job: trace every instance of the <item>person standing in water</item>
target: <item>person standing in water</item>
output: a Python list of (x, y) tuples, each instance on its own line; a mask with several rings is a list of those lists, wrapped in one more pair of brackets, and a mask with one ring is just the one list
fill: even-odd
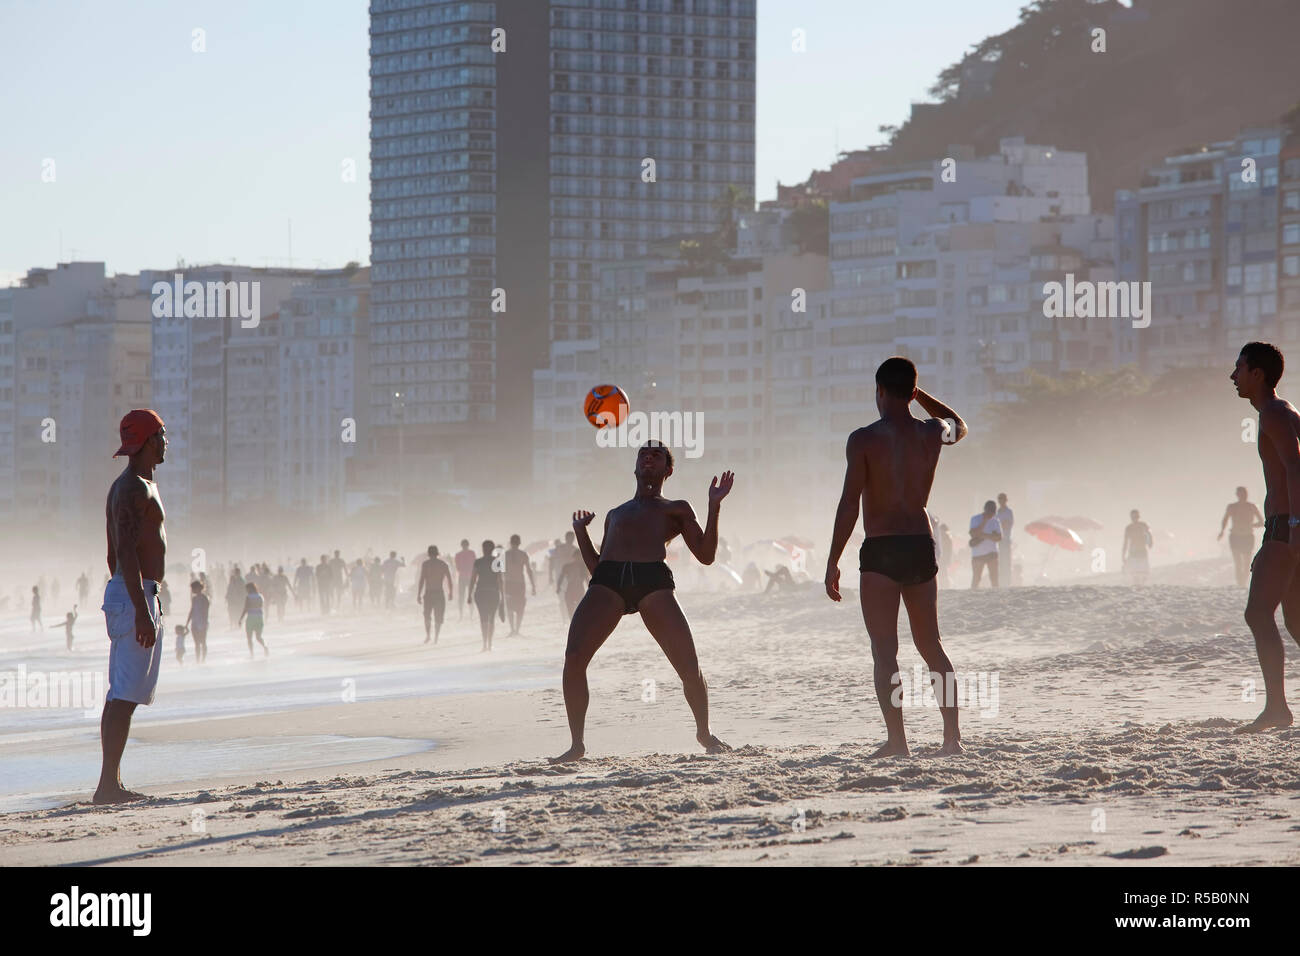
[(1254, 503), (1248, 501), (1248, 491), (1243, 485), (1236, 488), (1236, 500), (1228, 504), (1224, 513), (1217, 539), (1221, 541), (1230, 520), (1232, 525), (1229, 535), (1229, 544), (1233, 560), (1237, 587), (1245, 587), (1249, 579), (1251, 558), (1254, 550), (1253, 528), (1265, 526), (1264, 518)]
[[(872, 757), (908, 755), (901, 701), (894, 692), (902, 684), (898, 666), (898, 616), (900, 600), (906, 608), (914, 644), (929, 669), (943, 724), (943, 741), (939, 755), (962, 753), (954, 668), (941, 643), (937, 614), (936, 549), (926, 508), (942, 448), (961, 440), (969, 433), (965, 422), (950, 408), (918, 387), (916, 366), (907, 358), (895, 356), (882, 363), (876, 371), (876, 404), (881, 419), (849, 434), (846, 449), (847, 466), (841, 497), (836, 510), (825, 578), (826, 594), (834, 601), (841, 601), (839, 559), (852, 534), (861, 508), (865, 538), (860, 550), (860, 603), (872, 650), (875, 691), (887, 728), (887, 740)], [(909, 409), (914, 400), (932, 417), (915, 419)], [(996, 524), (992, 501), (985, 508), (986, 518)]]

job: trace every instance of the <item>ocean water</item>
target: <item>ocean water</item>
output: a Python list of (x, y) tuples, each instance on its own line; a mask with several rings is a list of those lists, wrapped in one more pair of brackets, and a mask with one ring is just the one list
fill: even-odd
[[(290, 619), (281, 624), (269, 622), (266, 636), (272, 655), (249, 659), (243, 634), (215, 627), (208, 640), (208, 661), (201, 667), (194, 665), (192, 643), (187, 639), (184, 667), (175, 660), (174, 633), (166, 634), (159, 686), (152, 706), (137, 708), (123, 763), (123, 780), (133, 788), (180, 786), (191, 780), (260, 771), (273, 778), (276, 772), (339, 765), (406, 755), (435, 748), (435, 740), (386, 737), (350, 737), (333, 734), (229, 738), (222, 733), (222, 718), (268, 715), (341, 703), (493, 691), (538, 686), (556, 679), (556, 667), (508, 661), (457, 658), (417, 665), (385, 661), (394, 654), (391, 620), (372, 621), (378, 641), (374, 658), (358, 659), (355, 641), (349, 641), (350, 657), (334, 651), (341, 633), (327, 636), (317, 618)], [(0, 812), (50, 807), (90, 797), (100, 768), (99, 718), (106, 685), (108, 645), (101, 611), (85, 613), (76, 625), (73, 649), (68, 652), (62, 627), (32, 634), (25, 618), (0, 618)], [(155, 743), (134, 739), (139, 728), (177, 723), (211, 722), (211, 734), (183, 742)], [(413, 645), (423, 636), (417, 615), (398, 625), (411, 629)], [(340, 632), (363, 623), (332, 618), (328, 625)]]

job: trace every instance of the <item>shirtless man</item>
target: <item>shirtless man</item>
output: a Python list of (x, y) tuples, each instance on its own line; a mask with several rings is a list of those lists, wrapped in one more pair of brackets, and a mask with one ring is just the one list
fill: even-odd
[(1236, 488), (1236, 501), (1227, 505), (1221, 524), (1221, 528), (1216, 540), (1221, 540), (1231, 518), (1232, 526), (1229, 535), (1229, 543), (1233, 559), (1237, 586), (1245, 588), (1249, 579), (1251, 555), (1254, 549), (1253, 527), (1264, 527), (1264, 519), (1255, 504), (1248, 501), (1248, 491), (1243, 485)]
[(162, 419), (151, 409), (131, 410), (120, 422), (121, 446), (114, 456), (129, 455), (129, 464), (111, 486), (106, 502), (107, 562), (111, 577), (105, 589), (103, 608), (110, 640), (109, 685), (101, 720), (102, 774), (92, 801), (99, 805), (145, 799), (145, 795), (125, 789), (120, 780), (120, 763), (135, 706), (153, 702), (161, 662), (162, 648), (158, 591), (164, 572), (166, 543), (163, 508), (153, 476), (154, 467), (164, 461), (167, 444)]
[[(860, 602), (872, 649), (875, 689), (887, 729), (887, 742), (872, 755), (876, 757), (908, 755), (901, 702), (894, 699), (895, 688), (899, 686), (897, 622), (900, 598), (906, 607), (914, 644), (927, 665), (940, 707), (944, 731), (940, 755), (962, 753), (955, 695), (955, 670), (941, 645), (937, 616), (937, 567), (934, 542), (926, 507), (941, 449), (967, 436), (967, 425), (954, 411), (916, 386), (917, 370), (910, 360), (897, 356), (887, 359), (876, 371), (876, 403), (881, 420), (850, 433), (846, 449), (847, 464), (843, 490), (836, 512), (825, 578), (826, 594), (834, 601), (841, 601), (839, 559), (853, 531), (861, 504), (865, 538), (860, 553)], [(909, 404), (914, 400), (932, 417), (924, 420), (912, 417)]]
[(536, 595), (536, 584), (528, 554), (520, 548), (521, 540), (520, 534), (510, 536), (510, 548), (503, 553), (504, 569), (504, 593), (510, 630), (507, 636), (519, 635), (527, 597), (525, 586), (525, 572), (534, 597)]
[[(425, 643), (429, 643), (431, 616), (434, 620), (432, 639), (436, 645), (445, 614), (446, 602), (454, 599), (450, 568), (438, 557), (439, 551), (436, 546), (430, 545), (427, 550), (428, 558), (423, 562), (417, 587), (417, 603), (422, 604), (426, 634)], [(444, 585), (447, 593), (444, 599), (443, 592)]]
[(656, 441), (639, 448), (634, 472), (637, 483), (635, 497), (607, 513), (600, 552), (593, 545), (587, 529), (595, 514), (586, 510), (573, 513), (573, 525), (579, 549), (593, 578), (570, 623), (563, 675), (563, 689), (572, 747), (552, 763), (578, 761), (585, 755), (584, 730), (589, 697), (586, 670), (591, 660), (625, 614), (638, 613), (683, 682), (684, 694), (695, 718), (698, 741), (708, 754), (732, 749), (710, 732), (707, 685), (701, 672), (688, 621), (674, 598), (674, 579), (665, 562), (667, 544), (680, 534), (691, 552), (704, 565), (712, 564), (717, 550), (720, 504), (732, 488), (734, 476), (729, 470), (711, 480), (706, 527), (702, 530), (688, 501), (663, 498), (662, 485), (673, 472), (672, 452)]
[(1284, 697), (1284, 647), (1274, 616), (1280, 603), (1286, 628), (1295, 640), (1300, 641), (1300, 575), (1295, 574), (1300, 557), (1300, 514), (1300, 480), (1300, 416), (1295, 407), (1275, 394), (1284, 368), (1283, 355), (1272, 345), (1253, 341), (1242, 348), (1231, 377), (1239, 396), (1248, 400), (1259, 413), (1258, 446), (1266, 487), (1264, 506), (1265, 523), (1261, 546), (1253, 561), (1245, 619), (1253, 635), (1265, 683), (1266, 700), (1262, 713), (1251, 723), (1236, 730), (1238, 734), (1290, 726), (1294, 720)]

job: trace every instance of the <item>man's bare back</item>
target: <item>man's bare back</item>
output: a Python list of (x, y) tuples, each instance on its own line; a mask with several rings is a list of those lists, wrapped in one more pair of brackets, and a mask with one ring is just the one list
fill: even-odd
[[(826, 593), (832, 601), (841, 601), (839, 560), (861, 511), (865, 538), (859, 556), (860, 604), (872, 647), (874, 687), (887, 729), (887, 741), (872, 756), (885, 757), (909, 754), (900, 705), (893, 698), (899, 682), (897, 620), (900, 601), (906, 605), (914, 644), (929, 667), (940, 698), (945, 738), (939, 752), (947, 756), (962, 752), (956, 703), (944, 693), (954, 680), (952, 665), (940, 643), (936, 605), (938, 567), (931, 524), (926, 508), (941, 448), (965, 438), (967, 426), (953, 410), (916, 386), (916, 367), (904, 357), (891, 357), (877, 371), (876, 403), (881, 419), (852, 433), (846, 443), (846, 475), (836, 511), (825, 578)], [(915, 400), (932, 418), (920, 421), (910, 414), (910, 403)]]
[(930, 534), (931, 527), (926, 508), (945, 434), (945, 426), (937, 420), (908, 418), (900, 421), (879, 420), (852, 433), (849, 440), (851, 449), (863, 457), (865, 480), (861, 496), (864, 532), (867, 537), (901, 534)]

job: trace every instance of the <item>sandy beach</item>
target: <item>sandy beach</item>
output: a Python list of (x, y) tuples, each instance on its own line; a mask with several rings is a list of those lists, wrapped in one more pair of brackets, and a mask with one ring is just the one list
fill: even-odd
[[(124, 780), (151, 793), (147, 803), (100, 809), (88, 804), (98, 763), (95, 720), (42, 729), (5, 719), (0, 763), (44, 778), (7, 781), (0, 827), (0, 865), (105, 864), (183, 865), (454, 864), (1286, 865), (1300, 863), (1300, 729), (1243, 737), (1231, 730), (1259, 713), (1262, 688), (1238, 588), (1155, 584), (1143, 589), (1109, 583), (939, 594), (945, 645), (968, 693), (962, 709), (965, 755), (941, 759), (939, 711), (920, 693), (919, 658), (903, 636), (905, 707), (911, 757), (868, 760), (884, 737), (856, 595), (834, 606), (817, 587), (779, 595), (683, 591), (711, 692), (713, 730), (737, 749), (719, 757), (700, 753), (679, 683), (637, 618), (626, 618), (592, 665), (587, 761), (555, 768), (545, 761), (568, 745), (559, 679), (565, 630), (553, 595), (532, 601), (521, 639), (498, 637), (492, 656), (478, 654), (477, 627), (452, 617), (438, 647), (423, 646), (418, 611), (364, 619), (302, 617), (268, 630), (272, 658), (248, 662), (241, 635), (215, 631), (206, 668), (166, 666), (156, 703), (137, 719), (123, 765)], [(88, 614), (77, 666), (94, 667), (103, 641)], [(53, 787), (64, 763), (82, 768), (80, 787)]]

